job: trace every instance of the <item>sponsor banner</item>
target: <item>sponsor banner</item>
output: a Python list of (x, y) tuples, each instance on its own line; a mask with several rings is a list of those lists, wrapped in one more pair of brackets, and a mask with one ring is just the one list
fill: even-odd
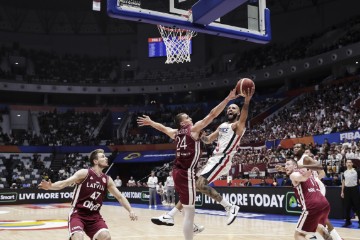
[(353, 130), (355, 131), (351, 131), (339, 133), (335, 133), (320, 135), (310, 136), (301, 138), (297, 138), (278, 140), (266, 141), (266, 145), (267, 149), (277, 147), (280, 143), (283, 148), (292, 148), (294, 144), (299, 143), (310, 144), (308, 143), (317, 144), (323, 144), (324, 140), (327, 139), (329, 143), (340, 143), (344, 141), (344, 139), (353, 140), (358, 141), (360, 138), (360, 130)]
[(333, 133), (324, 135), (320, 135), (314, 136), (314, 140), (317, 144), (321, 144), (324, 142), (325, 138), (327, 138), (329, 143), (334, 143), (332, 142), (339, 143), (340, 143), (344, 141), (344, 139), (352, 140), (356, 140), (356, 141), (360, 139), (360, 130), (355, 130), (357, 131), (351, 131), (339, 133)]
[(166, 150), (162, 151), (142, 151), (126, 152), (122, 152), (118, 154), (114, 161), (114, 163), (136, 162), (147, 162), (168, 161), (173, 161), (175, 158), (175, 151), (173, 150)]
[[(301, 212), (301, 206), (297, 203), (293, 188), (289, 187), (216, 187), (216, 190), (222, 195), (224, 199), (227, 199), (230, 203), (239, 205), (242, 212), (263, 213), (294, 215), (299, 215)], [(327, 194), (326, 196), (331, 206), (330, 218), (343, 218), (342, 202), (340, 197), (341, 187), (327, 187)], [(148, 188), (136, 187), (132, 188), (125, 187), (119, 189), (128, 199), (130, 203), (148, 203)], [(223, 207), (214, 200), (207, 196), (200, 193), (197, 193), (195, 202), (196, 208), (215, 210), (223, 210)], [(116, 201), (115, 199), (108, 196), (108, 201)]]
[(260, 163), (256, 164), (242, 164), (241, 170), (239, 171), (244, 172), (255, 172), (266, 171), (266, 163)]
[(299, 143), (303, 143), (307, 145), (311, 144), (314, 145), (314, 140), (313, 136), (306, 136), (308, 137), (296, 138), (284, 139), (280, 141), (280, 145), (284, 148), (289, 149), (287, 148), (292, 148), (295, 144)]
[[(292, 187), (216, 187), (216, 190), (226, 199), (231, 203), (241, 206), (241, 212), (264, 213), (292, 215), (297, 215), (301, 212), (301, 208), (297, 202)], [(56, 203), (70, 202), (73, 196), (72, 187), (57, 191), (47, 191), (36, 189), (0, 189), (0, 205), (19, 204)], [(342, 202), (340, 197), (341, 187), (327, 187), (327, 191), (326, 196), (331, 206), (330, 218), (343, 218)], [(149, 193), (148, 188), (140, 187), (123, 187), (119, 189), (126, 198), (132, 203), (147, 204), (149, 200)], [(197, 192), (195, 205), (198, 209), (223, 210), (222, 206), (209, 197)], [(104, 201), (117, 201), (111, 194), (107, 194)]]
[(48, 191), (37, 189), (28, 188), (26, 189), (0, 189), (0, 205), (5, 204), (23, 204), (46, 203), (59, 203), (70, 202), (72, 198), (73, 194), (73, 188), (67, 188), (62, 190), (56, 191)]

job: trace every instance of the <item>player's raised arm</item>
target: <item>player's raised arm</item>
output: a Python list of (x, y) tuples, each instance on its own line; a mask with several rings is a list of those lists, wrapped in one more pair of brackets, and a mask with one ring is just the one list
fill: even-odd
[(82, 169), (78, 171), (73, 175), (65, 180), (59, 181), (52, 183), (50, 179), (47, 181), (43, 180), (38, 186), (38, 188), (46, 190), (60, 190), (75, 183), (79, 183), (87, 177), (88, 171), (87, 169)]
[(255, 89), (253, 86), (250, 90), (250, 87), (245, 94), (245, 96), (244, 103), (242, 107), (241, 112), (239, 119), (236, 123), (236, 127), (235, 127), (237, 136), (238, 135), (242, 135), (243, 132), (245, 128), (246, 122), (248, 115), (249, 104), (252, 97), (255, 91)]
[(129, 213), (129, 216), (132, 221), (137, 220), (137, 216), (134, 211), (133, 211), (131, 206), (126, 197), (123, 196), (121, 192), (117, 189), (115, 184), (112, 178), (109, 175), (108, 179), (109, 179), (107, 187), (108, 190), (118, 201)]
[(312, 175), (312, 171), (307, 169), (300, 169), (299, 171), (295, 172), (294, 172), (290, 175), (290, 179), (294, 182), (304, 182)]
[(169, 127), (167, 127), (160, 123), (153, 121), (149, 116), (145, 115), (141, 116), (140, 115), (137, 119), (137, 122), (140, 127), (145, 126), (150, 126), (164, 133), (170, 137), (170, 138), (174, 139), (176, 134), (177, 130)]
[(224, 109), (229, 102), (230, 101), (238, 97), (240, 95), (236, 95), (236, 92), (234, 88), (233, 90), (231, 90), (229, 94), (224, 100), (211, 110), (209, 114), (203, 119), (195, 123), (191, 130), (194, 132), (199, 132), (211, 123)]

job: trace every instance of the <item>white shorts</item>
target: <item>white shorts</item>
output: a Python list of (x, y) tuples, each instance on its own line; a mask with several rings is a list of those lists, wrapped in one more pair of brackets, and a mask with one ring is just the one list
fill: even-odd
[(211, 157), (210, 157), (207, 162), (204, 169), (201, 171), (200, 175), (207, 179), (209, 183), (213, 182), (219, 178), (221, 176), (226, 174), (230, 171), (232, 163), (231, 160), (232, 156), (228, 155), (215, 155)]
[(326, 188), (322, 181), (317, 177), (315, 179), (319, 186), (321, 194), (324, 196), (326, 195)]

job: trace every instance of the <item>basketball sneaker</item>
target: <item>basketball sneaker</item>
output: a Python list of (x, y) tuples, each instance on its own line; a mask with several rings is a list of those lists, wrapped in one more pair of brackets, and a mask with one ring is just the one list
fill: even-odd
[(205, 227), (201, 225), (196, 225), (194, 222), (193, 226), (193, 230), (194, 234), (197, 234), (202, 232), (205, 228)]
[(154, 224), (159, 225), (173, 226), (174, 225), (174, 221), (173, 217), (170, 216), (166, 214), (163, 215), (159, 217), (155, 217), (151, 218), (151, 220)]
[(240, 209), (240, 207), (236, 205), (233, 204), (227, 211), (228, 214), (227, 225), (231, 225), (234, 221), (235, 220)]

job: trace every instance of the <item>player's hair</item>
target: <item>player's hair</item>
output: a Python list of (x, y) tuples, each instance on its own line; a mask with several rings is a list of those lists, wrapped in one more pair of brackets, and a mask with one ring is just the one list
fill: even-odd
[(301, 149), (305, 150), (304, 151), (308, 148), (306, 148), (306, 144), (302, 143), (298, 143), (294, 144), (294, 146), (298, 144), (300, 144)]
[(98, 153), (104, 153), (104, 150), (102, 149), (95, 149), (97, 150), (93, 150), (89, 155), (89, 161), (91, 166), (94, 166), (94, 159), (95, 161), (98, 157)]
[(297, 161), (294, 159), (287, 159), (287, 161), (289, 161), (293, 162), (293, 164), (297, 166)]
[(180, 113), (176, 115), (174, 121), (177, 128), (180, 129), (181, 127), (181, 125), (180, 124), (183, 118), (183, 115), (186, 113)]

